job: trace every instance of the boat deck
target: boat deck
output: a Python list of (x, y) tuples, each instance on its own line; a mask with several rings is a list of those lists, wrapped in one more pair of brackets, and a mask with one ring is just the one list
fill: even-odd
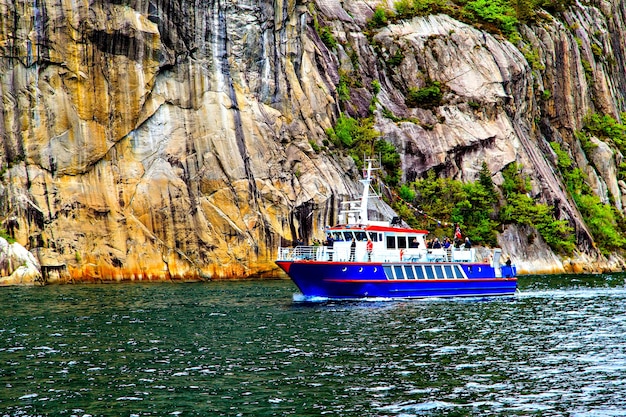
[(348, 245), (336, 245), (334, 247), (322, 246), (300, 246), (288, 248), (279, 247), (277, 260), (290, 261), (308, 260), (313, 261), (338, 262), (450, 262), (472, 262), (491, 263), (494, 254), (492, 253), (489, 258), (477, 259), (475, 249), (456, 248), (426, 249), (411, 248), (403, 249), (377, 249), (368, 254), (366, 251), (352, 248)]

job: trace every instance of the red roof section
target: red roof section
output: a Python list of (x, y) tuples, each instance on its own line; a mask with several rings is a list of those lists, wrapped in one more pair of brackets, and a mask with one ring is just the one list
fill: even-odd
[(428, 231), (424, 230), (413, 229), (400, 227), (390, 226), (369, 225), (353, 224), (349, 224), (345, 225), (336, 225), (328, 229), (333, 231), (346, 230), (358, 230), (380, 232), (407, 233), (417, 234), (421, 234), (425, 235), (429, 233)]

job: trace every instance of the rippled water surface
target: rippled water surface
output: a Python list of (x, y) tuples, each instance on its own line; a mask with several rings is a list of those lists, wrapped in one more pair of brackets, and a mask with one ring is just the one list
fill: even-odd
[(503, 416), (626, 416), (626, 299), (625, 274), (590, 276), (540, 276), (520, 278), (520, 293), (513, 298), (481, 300), (433, 300), (302, 303), (295, 294), (297, 289), (288, 281), (183, 284), (54, 286), (31, 288), (0, 288), (0, 415), (153, 416), (175, 415), (222, 416)]

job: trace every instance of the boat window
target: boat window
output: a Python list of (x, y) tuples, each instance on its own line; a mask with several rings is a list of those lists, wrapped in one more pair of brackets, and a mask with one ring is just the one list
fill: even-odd
[(387, 278), (391, 280), (394, 279), (391, 267), (389, 266), (384, 266), (384, 271)]
[(395, 236), (387, 236), (386, 243), (387, 241), (387, 248), (392, 249), (396, 248)]
[(374, 242), (377, 242), (378, 240), (378, 234), (376, 233), (370, 233), (372, 232), (368, 233), (369, 238)]
[(413, 267), (409, 265), (408, 264), (405, 268), (405, 273), (407, 278), (410, 279), (415, 279), (414, 270), (413, 272)]
[(356, 232), (355, 233), (357, 242), (358, 241), (365, 241), (367, 240), (366, 233), (362, 231), (358, 231)]
[(399, 265), (394, 266), (394, 267), (396, 279), (405, 279), (403, 271), (403, 267), (400, 265)]
[(412, 248), (417, 248), (419, 247), (419, 243), (417, 239), (418, 238), (411, 238), (409, 241), (409, 247)]
[(455, 278), (456, 278), (454, 275), (452, 266), (450, 265), (444, 265), (444, 269), (446, 274), (446, 277), (450, 279)]
[(416, 277), (419, 279), (424, 279), (424, 273), (422, 267), (416, 265), (415, 267)]
[(336, 241), (342, 241), (343, 239), (343, 237), (341, 233), (339, 232), (334, 232), (333, 235), (333, 239)]
[(352, 232), (347, 231), (343, 232), (344, 236), (343, 240), (347, 241), (351, 241), (353, 239), (353, 235)]
[(398, 236), (397, 239), (398, 248), (407, 248), (407, 243), (406, 236)]
[(382, 243), (383, 239), (383, 235), (382, 233), (378, 233), (378, 241), (381, 241)]
[(440, 279), (444, 278), (442, 266), (440, 265), (434, 265), (435, 272), (435, 276), (439, 279)]
[(456, 276), (459, 278), (464, 278), (463, 272), (462, 271), (459, 265), (455, 265), (454, 267), (456, 271)]
[(432, 268), (433, 267), (429, 265), (425, 265), (424, 267), (426, 274), (427, 278), (429, 279), (433, 279), (434, 277), (434, 273)]

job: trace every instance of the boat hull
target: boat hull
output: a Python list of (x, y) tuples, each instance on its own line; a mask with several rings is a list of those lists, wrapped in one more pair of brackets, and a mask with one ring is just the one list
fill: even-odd
[[(286, 272), (305, 297), (315, 297), (353, 299), (374, 297), (393, 298), (456, 297), (472, 297), (509, 296), (514, 294), (517, 288), (517, 278), (496, 277), (495, 269), (487, 264), (458, 264), (464, 271), (466, 278), (445, 278), (437, 276), (422, 279), (415, 277), (407, 278), (402, 270), (412, 265), (405, 263), (341, 263), (310, 261), (277, 261), (278, 265)], [(404, 277), (398, 278), (395, 272), (390, 272), (394, 268), (399, 268)], [(423, 265), (437, 267), (437, 263)]]

